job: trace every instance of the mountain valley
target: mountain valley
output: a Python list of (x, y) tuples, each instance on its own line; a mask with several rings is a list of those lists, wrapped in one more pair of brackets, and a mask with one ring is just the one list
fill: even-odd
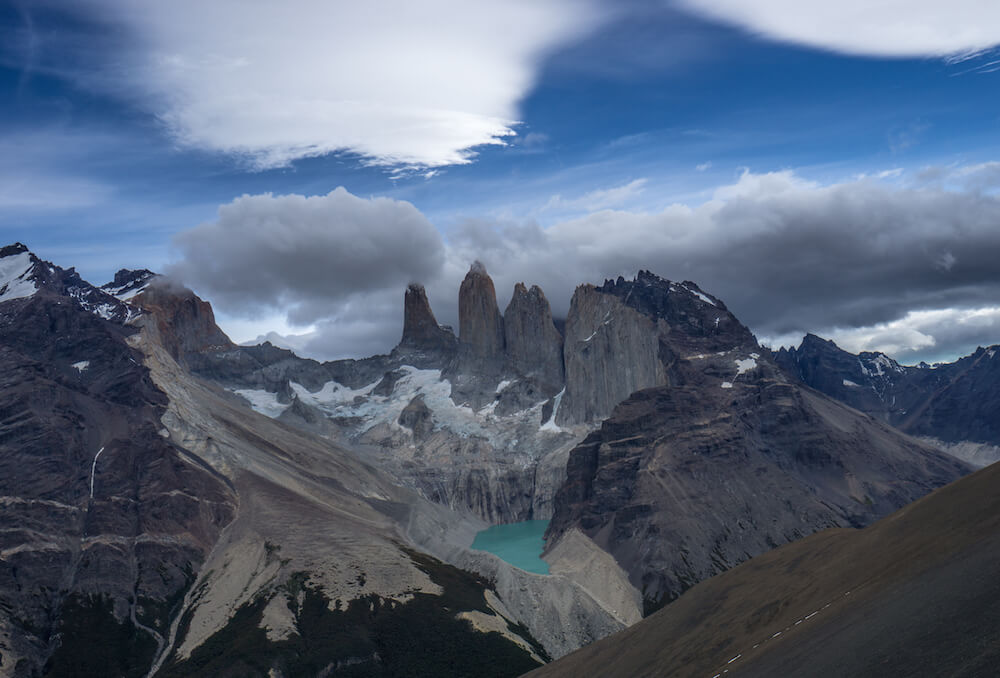
[[(798, 350), (770, 353), (720, 300), (690, 282), (672, 282), (649, 272), (576, 288), (566, 319), (555, 319), (542, 289), (518, 283), (503, 313), (486, 267), (474, 262), (458, 292), (459, 332), (438, 324), (422, 286), (412, 283), (403, 294), (403, 334), (390, 354), (320, 363), (272, 345), (238, 346), (217, 326), (211, 305), (175, 281), (148, 271), (123, 270), (99, 288), (15, 245), (0, 249), (0, 516), (0, 674), (16, 676), (351, 675), (518, 675), (605, 638), (645, 627), (707, 588), (766, 559), (840, 535), (867, 535), (936, 489), (971, 485), (976, 458), (955, 453), (957, 443), (996, 444), (988, 394), (998, 392), (988, 349), (948, 367), (904, 368), (877, 357), (812, 357), (809, 337)], [(487, 525), (549, 520), (544, 555), (550, 575), (527, 572), (470, 545)], [(864, 383), (854, 401), (827, 384)], [(860, 381), (899, 374), (912, 381), (893, 386)], [(708, 662), (735, 645), (735, 640), (702, 656)]]

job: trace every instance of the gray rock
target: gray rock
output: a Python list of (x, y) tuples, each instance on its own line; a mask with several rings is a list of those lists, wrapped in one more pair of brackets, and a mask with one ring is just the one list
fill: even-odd
[(507, 360), (510, 367), (514, 372), (534, 379), (553, 394), (559, 391), (564, 383), (563, 346), (562, 336), (554, 326), (549, 303), (539, 286), (532, 286), (529, 291), (523, 283), (517, 283), (510, 301), (504, 313), (503, 322)]
[(772, 548), (828, 527), (862, 527), (970, 471), (971, 467), (819, 393), (790, 382), (771, 361), (759, 355), (752, 369), (723, 371), (741, 357), (731, 354), (678, 361), (676, 381), (684, 383), (639, 391), (615, 409), (614, 414), (570, 454), (566, 481), (557, 495), (547, 543), (552, 549), (561, 535), (577, 527), (616, 558), (652, 608), (673, 599), (694, 584)]

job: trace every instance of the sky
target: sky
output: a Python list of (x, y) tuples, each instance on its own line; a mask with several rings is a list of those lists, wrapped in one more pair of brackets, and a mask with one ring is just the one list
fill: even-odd
[(137, 3), (126, 0), (0, 0), (0, 243), (23, 242), (37, 254), (100, 285), (121, 268), (149, 268), (175, 277), (212, 303), (222, 328), (240, 343), (265, 335), (316, 358), (358, 357), (389, 351), (401, 335), (403, 291), (408, 282), (423, 282), (439, 322), (457, 325), (458, 286), (473, 260), (483, 261), (496, 283), (501, 310), (518, 280), (543, 287), (556, 315), (566, 314), (575, 286), (646, 269), (671, 280), (691, 280), (723, 301), (767, 346), (796, 345), (807, 331), (832, 339), (850, 351), (881, 350), (906, 363), (948, 361), (1000, 340), (1000, 4), (989, 0), (616, 0), (372, 0), (365, 2), (228, 0)]

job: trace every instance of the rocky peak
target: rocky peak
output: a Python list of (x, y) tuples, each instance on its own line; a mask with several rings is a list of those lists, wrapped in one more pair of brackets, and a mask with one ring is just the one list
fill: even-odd
[(115, 275), (113, 281), (102, 285), (100, 289), (111, 295), (123, 300), (129, 300), (147, 288), (148, 284), (158, 275), (147, 269), (132, 270), (128, 269), (120, 269)]
[(542, 290), (536, 284), (529, 289), (520, 282), (515, 285), (511, 300), (503, 315), (503, 326), (508, 363), (514, 371), (527, 376), (534, 376), (542, 383), (558, 391), (564, 381), (563, 374), (562, 336), (553, 323), (550, 305)]
[(63, 269), (39, 258), (20, 242), (0, 248), (0, 303), (32, 297), (43, 291), (45, 296), (68, 297), (85, 310), (104, 319), (123, 324), (136, 315), (135, 311), (126, 304), (87, 282), (73, 268)]
[(655, 320), (664, 320), (671, 327), (670, 331), (676, 342), (683, 336), (689, 337), (703, 349), (711, 351), (727, 350), (735, 346), (756, 346), (756, 341), (751, 332), (732, 315), (722, 301), (704, 292), (695, 282), (687, 281), (678, 283), (660, 277), (649, 271), (641, 270), (632, 282), (620, 277), (615, 280), (608, 280), (595, 291), (619, 297), (625, 305)]
[(427, 298), (425, 289), (422, 285), (414, 283), (409, 285), (405, 293), (404, 304), (404, 324), (403, 333), (398, 347), (425, 350), (445, 350), (455, 347), (456, 339), (452, 332), (438, 325)]
[(0, 248), (0, 258), (4, 258), (15, 255), (29, 252), (28, 248), (22, 243), (17, 242)]
[(22, 243), (16, 243), (0, 248), (0, 302), (32, 296), (38, 289), (36, 267), (38, 260)]
[(504, 345), (503, 320), (498, 309), (494, 284), (482, 263), (475, 260), (461, 285), (459, 295), (459, 339), (462, 346), (471, 356), (482, 358), (493, 358), (502, 356)]
[(134, 298), (136, 304), (155, 318), (163, 344), (177, 361), (197, 370), (202, 362), (200, 354), (216, 351), (235, 349), (234, 345), (216, 323), (211, 305), (197, 296), (190, 290), (158, 276), (148, 284), (141, 295)]

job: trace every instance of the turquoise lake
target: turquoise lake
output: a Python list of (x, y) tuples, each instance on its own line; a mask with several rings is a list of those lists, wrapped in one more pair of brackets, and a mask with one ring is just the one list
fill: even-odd
[(492, 526), (478, 533), (473, 542), (471, 548), (492, 553), (509, 563), (528, 572), (543, 574), (549, 574), (549, 565), (540, 558), (544, 545), (544, 534), (549, 524), (549, 520), (535, 520)]

